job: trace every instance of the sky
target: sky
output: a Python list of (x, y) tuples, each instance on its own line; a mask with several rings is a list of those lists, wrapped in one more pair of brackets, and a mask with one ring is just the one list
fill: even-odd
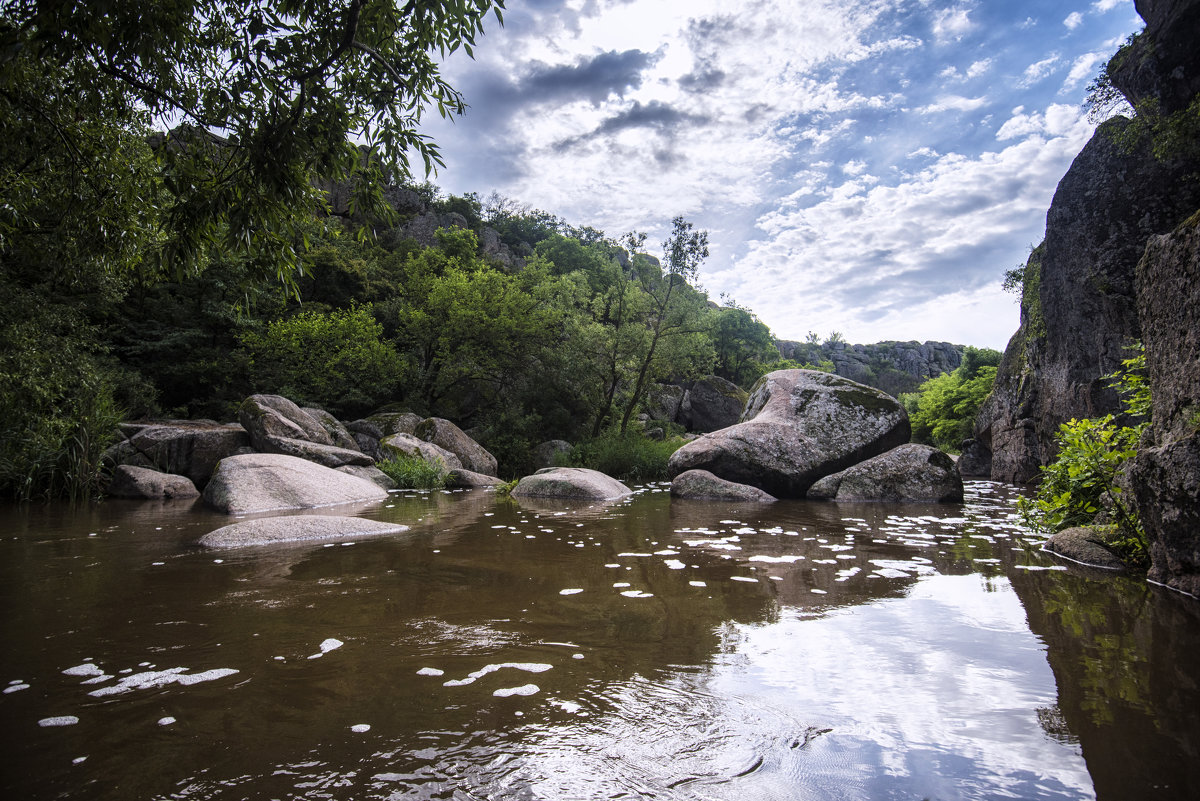
[(1143, 27), (1130, 0), (963, 0), (785, 0), (731, 3), (712, 0), (509, 0), (502, 27), (492, 17), (470, 60), (460, 52), (445, 62), (444, 73), (470, 106), (462, 117), (425, 123), (446, 161), (433, 180), (447, 193), (497, 194), (617, 237), (631, 230), (648, 232), (648, 252), (657, 253), (678, 214), (709, 233), (711, 253), (698, 279), (713, 300), (749, 307), (781, 340), (839, 332), (847, 341), (934, 340), (1001, 349), (1019, 325), (1018, 299), (1000, 289), (1004, 272), (1022, 263), (1044, 236), (1045, 216), (1058, 182), (1095, 128), (1082, 106), (1088, 84), (1128, 35)]

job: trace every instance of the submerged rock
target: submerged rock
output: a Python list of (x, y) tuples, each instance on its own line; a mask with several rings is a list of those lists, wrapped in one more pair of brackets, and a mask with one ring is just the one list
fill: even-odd
[(1085, 527), (1075, 527), (1060, 531), (1050, 536), (1044, 546), (1045, 550), (1081, 564), (1112, 570), (1124, 570), (1125, 566), (1121, 559), (1108, 548), (1095, 530)]
[(734, 483), (749, 484), (778, 497), (803, 497), (814, 481), (907, 442), (911, 431), (905, 409), (893, 398), (880, 391), (831, 374), (808, 370), (784, 370), (766, 374), (754, 387), (739, 424), (707, 434), (677, 450), (668, 463), (668, 474), (673, 478), (691, 469), (703, 469)]
[(684, 472), (674, 478), (670, 491), (672, 496), (687, 499), (695, 499), (773, 503), (776, 498), (758, 488), (725, 480), (707, 471), (698, 469)]
[(935, 448), (918, 444), (906, 444), (840, 472), (823, 478), (811, 487), (808, 494), (808, 498), (847, 501), (936, 502), (961, 502), (963, 498), (963, 483), (950, 456)]
[(231, 548), (315, 541), (334, 541), (402, 533), (408, 530), (409, 526), (380, 522), (361, 518), (321, 515), (294, 515), (242, 521), (220, 528), (201, 537), (197, 544), (210, 548)]
[(204, 500), (216, 509), (231, 514), (238, 514), (290, 509), (299, 509), (358, 502), (383, 500), (388, 496), (386, 491), (370, 481), (343, 473), (300, 458), (277, 454), (245, 454), (229, 457), (220, 462), (203, 494)]
[(586, 468), (554, 467), (541, 469), (533, 475), (522, 478), (511, 493), (513, 497), (530, 497), (595, 500), (615, 500), (632, 494), (631, 490), (621, 482), (601, 472)]

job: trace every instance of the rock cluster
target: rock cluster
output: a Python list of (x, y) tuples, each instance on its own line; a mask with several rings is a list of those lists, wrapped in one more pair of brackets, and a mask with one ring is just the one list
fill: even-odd
[(651, 387), (644, 404), (648, 420), (682, 425), (687, 431), (705, 433), (719, 430), (737, 422), (748, 397), (747, 393), (735, 384), (721, 377), (709, 375), (683, 385), (658, 385)]
[[(693, 493), (694, 471), (701, 470), (734, 484), (748, 485), (776, 497), (805, 498), (947, 501), (962, 499), (962, 484), (948, 456), (922, 446), (909, 446), (910, 428), (906, 412), (896, 400), (883, 392), (831, 374), (808, 370), (782, 370), (763, 376), (751, 393), (739, 423), (705, 435), (674, 452), (667, 470), (674, 480), (683, 479), (678, 494)], [(816, 495), (810, 491), (820, 481), (827, 480)], [(839, 483), (847, 484), (844, 497)]]

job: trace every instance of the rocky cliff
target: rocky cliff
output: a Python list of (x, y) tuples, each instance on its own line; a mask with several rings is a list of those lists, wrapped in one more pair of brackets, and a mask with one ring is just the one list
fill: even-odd
[[(1156, 157), (1149, 135), (1136, 136), (1132, 121), (1118, 116), (1101, 125), (1062, 179), (1048, 213), (1045, 242), (1033, 251), (1025, 268), (1020, 328), (1008, 345), (992, 396), (981, 412), (976, 433), (978, 443), (992, 452), (992, 478), (1023, 483), (1037, 479), (1040, 467), (1055, 457), (1054, 435), (1062, 421), (1119, 411), (1119, 400), (1103, 378), (1117, 369), (1129, 343), (1142, 335), (1134, 276), (1138, 262), (1150, 237), (1168, 233), (1200, 205), (1200, 182), (1195, 181), (1196, 164), (1188, 159)], [(1163, 112), (1176, 108), (1175, 95), (1196, 49), (1177, 47), (1181, 34), (1175, 24), (1191, 25), (1190, 41), (1194, 46), (1196, 26), (1196, 0), (1188, 3), (1137, 3), (1148, 29), (1114, 57), (1108, 68), (1113, 84), (1123, 91), (1130, 85), (1128, 99), (1135, 107), (1151, 98)]]
[(945, 342), (902, 342), (888, 341), (868, 345), (827, 342), (822, 344), (781, 340), (776, 343), (782, 357), (802, 363), (817, 364), (822, 361), (832, 362), (837, 375), (878, 388), (894, 396), (916, 390), (925, 380), (953, 371), (961, 364), (964, 347)]
[(981, 411), (976, 430), (979, 445), (992, 451), (992, 478), (1030, 482), (1055, 455), (1054, 434), (1062, 421), (1120, 411), (1118, 399), (1102, 377), (1116, 370), (1130, 339), (1143, 339), (1153, 403), (1152, 421), (1130, 472), (1129, 483), (1150, 543), (1152, 579), (1200, 597), (1200, 211), (1200, 29), (1200, 0), (1137, 0), (1136, 8), (1148, 25), (1107, 64), (1106, 77), (1136, 110), (1136, 119), (1115, 118), (1100, 126), (1060, 184), (1047, 217), (1046, 239), (1025, 265), (1020, 327), (1008, 345), (992, 396)]

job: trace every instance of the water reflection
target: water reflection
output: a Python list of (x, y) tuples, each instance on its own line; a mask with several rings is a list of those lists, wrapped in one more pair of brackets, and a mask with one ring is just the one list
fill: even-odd
[[(206, 552), (191, 543), (229, 518), (186, 505), (112, 503), (80, 510), (10, 510), (0, 513), (0, 592), (6, 648), (0, 653), (3, 789), (7, 798), (697, 798), (1063, 798), (1196, 797), (1199, 620), (1189, 602), (1131, 581), (1097, 583), (1050, 561), (1014, 522), (1011, 489), (977, 481), (963, 507), (783, 502), (768, 506), (672, 501), (661, 485), (614, 504), (523, 504), (484, 492), (400, 493), (360, 514), (412, 526), (402, 536), (285, 548)], [(78, 717), (74, 726), (38, 726), (38, 720)]]

